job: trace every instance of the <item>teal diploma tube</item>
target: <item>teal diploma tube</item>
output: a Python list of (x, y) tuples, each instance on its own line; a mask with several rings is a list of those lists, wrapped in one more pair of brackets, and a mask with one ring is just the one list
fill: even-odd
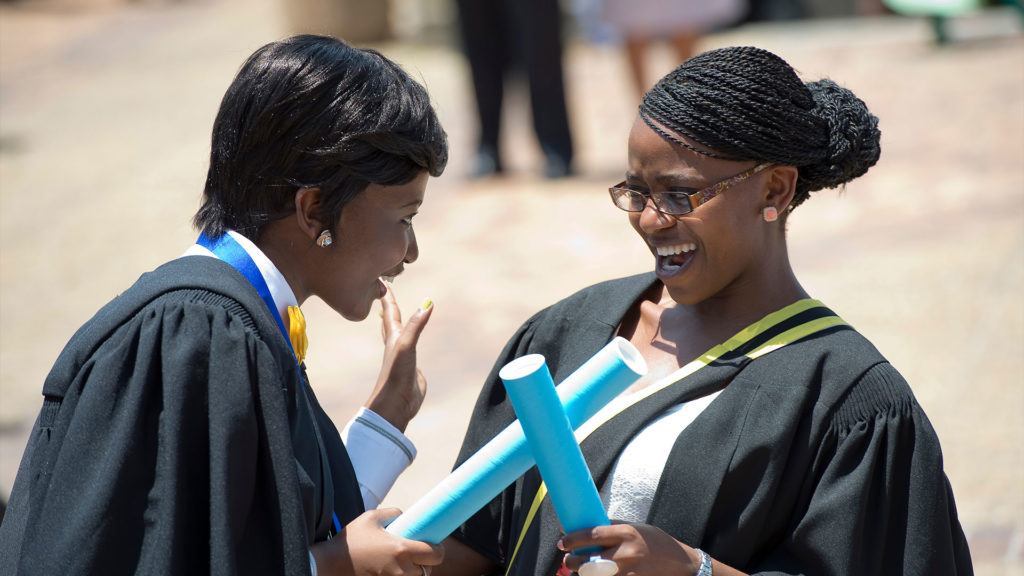
[[(406, 538), (433, 543), (440, 542), (536, 463), (527, 443), (520, 422), (515, 420), (391, 523), (387, 528), (390, 533)], [(627, 340), (617, 337), (566, 378), (556, 389), (562, 420), (567, 417), (575, 430), (647, 371), (646, 364), (637, 350)]]

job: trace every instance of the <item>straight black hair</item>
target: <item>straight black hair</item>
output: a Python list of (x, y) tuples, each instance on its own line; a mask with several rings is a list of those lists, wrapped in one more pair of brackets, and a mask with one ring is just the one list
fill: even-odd
[(321, 221), (331, 229), (345, 206), (371, 183), (382, 185), (405, 185), (423, 171), (438, 177), (447, 163), (447, 139), (423, 86), (377, 51), (357, 48), (327, 36), (300, 35), (264, 45), (247, 59), (224, 95), (212, 132), (210, 165), (200, 208), (194, 218), (194, 226), (211, 238), (217, 238), (230, 228), (255, 241), (263, 224), (294, 212), (294, 195), (301, 187), (319, 187), (322, 193)]

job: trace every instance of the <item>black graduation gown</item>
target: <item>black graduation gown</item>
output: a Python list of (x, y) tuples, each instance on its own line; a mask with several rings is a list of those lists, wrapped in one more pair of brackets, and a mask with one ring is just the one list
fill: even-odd
[(142, 276), (137, 283), (102, 309), (73, 336), (59, 357), (43, 387), (44, 403), (20, 466), (0, 535), (0, 573), (5, 575), (52, 574), (310, 574), (308, 545), (327, 536), (333, 508), (343, 526), (364, 510), (355, 476), (341, 439), (297, 367), (291, 348), (262, 299), (242, 275), (218, 259), (197, 256), (178, 259)]
[[(667, 408), (724, 387), (721, 395), (676, 438), (646, 522), (732, 566), (753, 574), (861, 575), (896, 574), (936, 576), (973, 573), (966, 540), (958, 521), (951, 489), (943, 471), (938, 438), (905, 381), (869, 342), (846, 324), (824, 330), (753, 360), (740, 355), (711, 364), (618, 414), (580, 444), (598, 487), (606, 482), (618, 455), (631, 438)], [(627, 310), (658, 280), (651, 273), (594, 285), (535, 315), (520, 328), (497, 360), (477, 402), (458, 462), (462, 463), (515, 417), (496, 371), (523, 353), (544, 354), (556, 383), (561, 381), (609, 341)], [(541, 480), (535, 467), (458, 529), (454, 536), (497, 563), (503, 575)], [(561, 530), (548, 497), (540, 507), (516, 555), (511, 574), (552, 576), (560, 566), (561, 554), (554, 548)]]

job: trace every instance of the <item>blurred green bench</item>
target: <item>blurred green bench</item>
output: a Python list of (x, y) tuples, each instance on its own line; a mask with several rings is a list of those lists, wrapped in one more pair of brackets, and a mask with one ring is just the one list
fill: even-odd
[(948, 28), (948, 19), (978, 12), (991, 5), (1006, 5), (1014, 7), (1024, 19), (1024, 3), (1020, 0), (998, 0), (994, 2), (989, 2), (985, 0), (883, 0), (883, 4), (895, 13), (908, 16), (926, 17), (930, 19), (936, 40), (940, 44), (948, 43), (950, 39)]

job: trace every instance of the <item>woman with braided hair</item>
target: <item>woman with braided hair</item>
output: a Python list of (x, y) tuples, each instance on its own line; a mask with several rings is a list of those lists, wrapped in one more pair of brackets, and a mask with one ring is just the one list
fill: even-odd
[(577, 437), (613, 524), (563, 535), (536, 468), (527, 473), (461, 527), (446, 543), (445, 567), (433, 574), (506, 574), (548, 576), (573, 573), (590, 557), (570, 552), (596, 545), (628, 575), (812, 574), (822, 576), (892, 574), (923, 575), (972, 574), (972, 566), (935, 432), (904, 379), (864, 337), (802, 288), (787, 257), (786, 220), (813, 191), (841, 186), (865, 173), (880, 157), (878, 120), (853, 93), (829, 80), (804, 83), (784, 60), (760, 48), (734, 47), (704, 53), (686, 61), (645, 95), (629, 137), (626, 179), (609, 190), (614, 205), (628, 213), (629, 221), (655, 257), (652, 273), (604, 282), (585, 289), (529, 318), (506, 346), (479, 397), (459, 459), (467, 459), (515, 417), (496, 371), (512, 359), (531, 352), (544, 355), (558, 383), (616, 335), (629, 339), (645, 357), (650, 372), (580, 429)]

